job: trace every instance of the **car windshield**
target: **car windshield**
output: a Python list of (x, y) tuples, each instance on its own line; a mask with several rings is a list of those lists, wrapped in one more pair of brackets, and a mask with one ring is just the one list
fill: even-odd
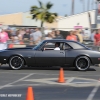
[(36, 50), (45, 42), (43, 41), (37, 45), (32, 49), (35, 50)]

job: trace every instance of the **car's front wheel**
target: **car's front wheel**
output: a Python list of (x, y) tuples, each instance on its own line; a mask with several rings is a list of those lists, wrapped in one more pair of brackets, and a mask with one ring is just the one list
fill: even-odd
[(24, 61), (22, 57), (18, 56), (12, 56), (9, 60), (9, 67), (12, 69), (17, 70), (21, 69), (24, 65)]
[(89, 69), (90, 65), (90, 59), (88, 57), (84, 56), (82, 56), (78, 57), (75, 61), (75, 66), (77, 70), (81, 71), (85, 71)]

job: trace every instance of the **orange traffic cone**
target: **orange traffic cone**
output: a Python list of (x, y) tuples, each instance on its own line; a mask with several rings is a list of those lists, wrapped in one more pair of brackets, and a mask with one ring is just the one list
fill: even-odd
[(65, 81), (64, 77), (64, 73), (63, 68), (60, 68), (59, 77), (58, 82), (60, 83), (64, 83)]
[(28, 87), (26, 98), (26, 100), (34, 100), (34, 96), (32, 87)]

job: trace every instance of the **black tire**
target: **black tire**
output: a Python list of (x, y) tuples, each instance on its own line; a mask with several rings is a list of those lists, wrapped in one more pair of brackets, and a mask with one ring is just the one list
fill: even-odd
[(75, 61), (75, 66), (77, 70), (81, 71), (85, 71), (89, 69), (90, 65), (90, 59), (88, 57), (84, 56), (82, 56), (78, 57)]
[(22, 57), (18, 56), (12, 56), (9, 60), (9, 67), (14, 70), (18, 70), (21, 69), (24, 65), (24, 61)]

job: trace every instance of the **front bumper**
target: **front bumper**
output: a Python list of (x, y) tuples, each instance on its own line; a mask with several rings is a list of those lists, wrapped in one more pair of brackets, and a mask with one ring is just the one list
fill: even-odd
[(0, 57), (0, 64), (6, 64), (8, 60), (7, 57)]

